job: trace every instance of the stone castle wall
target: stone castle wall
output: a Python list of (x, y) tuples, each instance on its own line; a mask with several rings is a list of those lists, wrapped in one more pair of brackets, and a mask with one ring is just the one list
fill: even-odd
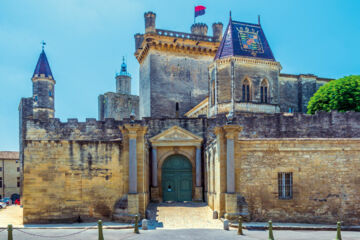
[[(117, 207), (121, 206), (125, 212), (137, 208), (143, 215), (149, 200), (150, 159), (148, 139), (173, 126), (179, 126), (203, 138), (207, 147), (204, 151), (204, 176), (205, 192), (209, 205), (221, 213), (225, 211), (224, 201), (225, 197), (226, 177), (226, 146), (225, 135), (219, 138), (213, 131), (214, 127), (226, 125), (226, 118), (221, 115), (216, 118), (145, 118), (132, 124), (146, 126), (145, 140), (138, 136), (136, 150), (138, 162), (137, 169), (138, 193), (137, 200), (128, 203), (129, 136), (132, 130), (126, 130), (130, 120), (117, 121), (111, 118), (101, 122), (91, 118), (79, 123), (76, 119), (70, 119), (65, 124), (58, 119), (50, 119), (45, 122), (38, 120), (25, 119), (22, 144), (23, 148), (23, 190), (22, 199), (24, 206), (24, 223), (74, 221), (80, 216), (83, 220), (95, 218), (110, 219)], [(310, 214), (306, 207), (313, 209), (319, 207), (333, 211), (339, 202), (346, 203), (346, 208), (342, 208), (341, 215), (351, 218), (350, 209), (354, 210), (356, 214), (357, 208), (351, 205), (355, 201), (356, 189), (356, 175), (360, 145), (356, 138), (360, 138), (359, 113), (350, 112), (346, 113), (331, 112), (312, 115), (295, 114), (288, 116), (281, 114), (243, 114), (236, 116), (235, 124), (243, 127), (235, 146), (236, 191), (243, 196), (253, 217), (258, 220), (272, 216), (277, 219), (293, 220), (290, 215), (296, 216), (303, 221)], [(294, 186), (294, 198), (301, 194), (308, 197), (300, 207), (300, 212), (292, 212), (291, 208), (300, 202), (297, 198), (284, 209), (275, 197), (276, 191), (269, 192), (273, 199), (263, 204), (263, 192), (255, 189), (270, 188), (269, 181), (274, 181), (269, 175), (272, 170), (293, 169), (295, 177), (299, 179)], [(310, 192), (301, 186), (301, 179), (320, 180), (329, 187), (323, 192)], [(320, 213), (311, 220), (322, 222), (326, 216), (332, 216), (331, 221), (338, 214)], [(312, 178), (314, 165), (323, 172)], [(338, 193), (338, 188), (342, 188), (342, 194)], [(327, 178), (327, 173), (335, 176)], [(351, 178), (345, 179), (348, 174)], [(334, 180), (339, 179), (340, 183)]]
[(117, 93), (109, 92), (99, 96), (98, 100), (99, 108), (99, 120), (103, 120), (107, 118), (112, 118), (116, 120), (121, 120), (125, 118), (129, 118), (133, 110), (137, 119), (139, 116), (139, 96)]
[(212, 56), (188, 56), (181, 54), (168, 53), (154, 50), (150, 50), (146, 59), (140, 66), (140, 94), (141, 98), (140, 109), (140, 116), (143, 117), (176, 117), (176, 103), (179, 103), (179, 116), (183, 116), (188, 111), (208, 96), (208, 67), (212, 60)]
[[(243, 128), (234, 140), (234, 173), (235, 195), (237, 207), (236, 212), (243, 214), (254, 221), (265, 221), (270, 220), (288, 222), (303, 222), (334, 223), (339, 219), (347, 224), (358, 224), (360, 209), (358, 205), (360, 192), (358, 174), (360, 167), (360, 113), (351, 112), (345, 113), (334, 112), (330, 113), (321, 112), (313, 116), (309, 115), (297, 114), (287, 116), (283, 114), (268, 115), (264, 114), (243, 114), (236, 116), (236, 121), (232, 124)], [(204, 160), (205, 190), (206, 199), (210, 207), (222, 216), (227, 212), (227, 160), (229, 151), (227, 138), (229, 134), (222, 129), (213, 135), (215, 127), (223, 125), (225, 117), (219, 117), (215, 120), (209, 120), (206, 151)], [(293, 198), (289, 200), (279, 200), (278, 195), (278, 172), (293, 172)]]
[[(359, 204), (360, 198), (360, 179), (359, 175), (360, 167), (360, 138), (354, 139), (300, 139), (251, 140), (240, 140), (236, 142), (235, 151), (235, 181), (236, 191), (245, 199), (252, 221), (266, 221), (270, 219), (281, 222), (324, 223), (334, 223), (340, 220), (347, 224), (357, 224), (360, 217), (360, 208)], [(283, 200), (278, 198), (278, 176), (279, 172), (291, 172), (293, 176), (293, 195), (292, 199)]]
[(332, 79), (322, 79), (317, 77), (313, 75), (298, 75), (280, 74), (279, 79), (279, 88), (280, 108), (281, 112), (289, 112), (290, 107), (292, 110), (292, 112), (300, 112), (307, 113), (307, 106), (310, 99), (315, 93), (319, 88)]

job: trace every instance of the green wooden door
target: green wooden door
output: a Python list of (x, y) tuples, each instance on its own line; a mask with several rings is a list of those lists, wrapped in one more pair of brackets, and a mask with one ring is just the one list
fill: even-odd
[(162, 167), (162, 185), (163, 201), (192, 201), (192, 167), (190, 161), (185, 157), (181, 155), (173, 155), (166, 159)]

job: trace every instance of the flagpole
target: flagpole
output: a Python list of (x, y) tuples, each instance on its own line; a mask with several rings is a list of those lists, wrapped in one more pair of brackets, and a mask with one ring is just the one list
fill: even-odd
[(196, 20), (195, 12), (195, 8), (196, 6), (194, 4), (194, 25)]

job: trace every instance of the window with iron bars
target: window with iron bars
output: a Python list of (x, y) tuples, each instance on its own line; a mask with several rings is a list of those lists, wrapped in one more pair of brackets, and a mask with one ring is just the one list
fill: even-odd
[(278, 175), (278, 195), (279, 199), (292, 199), (293, 197), (293, 175), (290, 171), (290, 173), (283, 172), (279, 172)]

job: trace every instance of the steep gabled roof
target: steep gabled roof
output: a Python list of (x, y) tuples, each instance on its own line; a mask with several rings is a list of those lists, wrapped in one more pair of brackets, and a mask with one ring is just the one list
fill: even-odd
[(235, 56), (252, 57), (266, 59), (275, 61), (275, 59), (266, 38), (264, 33), (260, 24), (253, 24), (235, 21), (230, 18), (230, 20), (225, 32), (222, 40), (215, 57), (215, 60), (230, 56)]
[(40, 76), (40, 74), (44, 74), (46, 78), (51, 76), (53, 79), (53, 77), (48, 61), (44, 50), (43, 49), (39, 57), (36, 67), (34, 71), (33, 77), (35, 77), (35, 75)]

